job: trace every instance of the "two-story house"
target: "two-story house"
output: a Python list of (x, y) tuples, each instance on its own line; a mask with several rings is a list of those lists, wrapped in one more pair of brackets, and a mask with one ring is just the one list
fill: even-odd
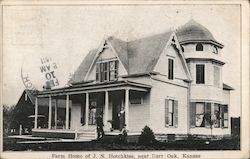
[[(193, 20), (191, 20), (175, 32), (171, 31), (155, 35), (132, 41), (124, 41), (113, 37), (109, 37), (103, 40), (98, 48), (90, 51), (75, 72), (73, 76), (71, 86), (63, 88), (40, 91), (36, 94), (35, 115), (35, 123), (33, 131), (33, 136), (41, 136), (60, 132), (65, 134), (68, 133), (75, 138), (84, 137), (94, 137), (89, 134), (95, 134), (96, 128), (96, 116), (100, 115), (103, 116), (105, 134), (119, 133), (125, 123), (129, 134), (139, 134), (144, 126), (148, 125), (159, 139), (170, 136), (185, 137), (189, 134), (204, 136), (214, 135), (215, 136), (221, 136), (230, 135), (230, 91), (232, 88), (222, 82), (222, 70), (224, 63), (221, 58), (221, 52), (223, 45), (216, 41), (208, 29)], [(49, 101), (48, 107), (49, 111), (48, 116), (48, 129), (38, 129), (37, 121), (38, 108), (39, 106), (37, 100), (40, 98), (45, 98)], [(61, 100), (65, 99), (65, 129), (61, 130), (55, 129), (57, 123), (52, 123), (52, 118), (55, 119), (57, 105), (52, 103), (53, 100)]]

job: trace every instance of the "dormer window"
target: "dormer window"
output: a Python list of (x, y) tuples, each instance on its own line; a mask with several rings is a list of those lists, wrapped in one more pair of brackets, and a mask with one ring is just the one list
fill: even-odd
[(117, 67), (118, 69), (118, 62), (117, 60), (114, 60), (110, 61), (106, 61), (102, 62), (104, 61), (98, 62), (96, 64), (96, 81), (101, 82), (109, 81), (113, 81), (117, 80), (118, 71)]
[(196, 47), (196, 51), (203, 51), (203, 45), (201, 43), (197, 43)]

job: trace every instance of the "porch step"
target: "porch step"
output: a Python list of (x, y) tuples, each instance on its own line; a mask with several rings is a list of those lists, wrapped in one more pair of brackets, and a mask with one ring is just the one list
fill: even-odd
[(85, 141), (85, 139), (88, 140), (95, 140), (97, 137), (96, 131), (91, 131), (83, 130), (85, 131), (78, 132), (77, 135), (77, 139), (82, 139), (80, 140), (84, 139)]

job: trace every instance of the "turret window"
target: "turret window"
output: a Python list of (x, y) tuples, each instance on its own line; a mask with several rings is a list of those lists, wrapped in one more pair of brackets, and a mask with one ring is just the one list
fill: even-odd
[(203, 51), (203, 45), (201, 43), (197, 43), (196, 47), (196, 51)]
[(204, 64), (197, 64), (196, 67), (196, 84), (204, 84), (205, 82), (205, 68)]

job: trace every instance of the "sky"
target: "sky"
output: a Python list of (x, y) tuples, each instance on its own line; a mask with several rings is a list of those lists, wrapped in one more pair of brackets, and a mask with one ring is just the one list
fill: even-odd
[(191, 19), (193, 19), (207, 28), (212, 33), (216, 40), (224, 45), (222, 52), (222, 58), (226, 64), (223, 66), (223, 82), (233, 87), (235, 90), (231, 92), (231, 97), (230, 99), (232, 116), (239, 116), (241, 113), (240, 97), (241, 75), (240, 64), (241, 60), (240, 43), (240, 5), (137, 5), (82, 5), (80, 6), (4, 6), (3, 11), (3, 76), (3, 104), (12, 105), (17, 103), (20, 96), (25, 88), (21, 76), (26, 77), (28, 83), (40, 90), (42, 87), (42, 83), (45, 79), (45, 72), (41, 72), (40, 67), (45, 66), (41, 62), (41, 58), (48, 57), (53, 65), (54, 75), (59, 84), (57, 87), (64, 87), (70, 76), (77, 68), (88, 52), (92, 49), (97, 48), (105, 37), (110, 36), (114, 36), (125, 41), (132, 40), (155, 34), (177, 29), (183, 25)]

